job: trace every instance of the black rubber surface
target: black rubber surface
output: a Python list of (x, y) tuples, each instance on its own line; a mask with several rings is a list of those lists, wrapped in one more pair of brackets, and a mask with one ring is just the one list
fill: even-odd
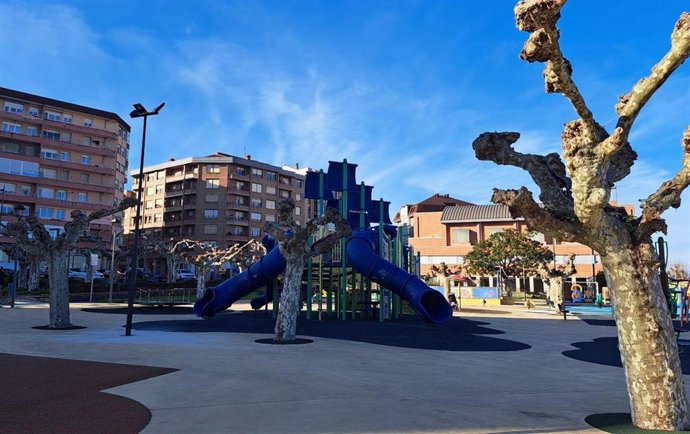
[[(193, 308), (184, 306), (135, 306), (133, 309), (133, 315), (176, 315), (193, 314)], [(84, 308), (80, 311), (92, 313), (117, 314), (127, 315), (127, 307), (113, 307), (111, 308)]]
[(630, 413), (602, 413), (598, 414), (594, 414), (586, 417), (584, 421), (591, 426), (608, 433), (628, 433), (632, 434), (639, 433), (664, 433), (666, 434), (679, 431), (669, 431), (647, 430), (638, 428), (633, 425), (632, 422)]
[[(530, 345), (515, 341), (485, 336), (505, 333), (485, 326), (489, 323), (460, 318), (454, 318), (443, 324), (427, 324), (417, 317), (406, 317), (400, 320), (380, 322), (372, 320), (344, 320), (333, 319), (308, 321), (304, 318), (298, 319), (297, 334), (301, 336), (348, 340), (396, 347), (450, 351), (515, 351), (529, 349)], [(137, 330), (142, 330), (194, 333), (221, 332), (264, 334), (273, 334), (275, 320), (260, 310), (259, 312), (224, 312), (206, 320), (195, 318), (189, 319), (136, 322), (132, 327)]]
[[(618, 337), (606, 337), (604, 338), (597, 338), (593, 341), (585, 342), (577, 342), (570, 344), (578, 349), (574, 350), (564, 351), (563, 355), (577, 360), (604, 365), (620, 367), (622, 368), (622, 364), (618, 347)], [(690, 374), (690, 347), (681, 346), (680, 359), (683, 374)]]

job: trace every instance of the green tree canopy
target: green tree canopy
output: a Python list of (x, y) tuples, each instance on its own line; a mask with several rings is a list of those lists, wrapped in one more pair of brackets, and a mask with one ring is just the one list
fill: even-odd
[(507, 230), (502, 232), (494, 233), (486, 240), (475, 245), (472, 251), (464, 257), (466, 270), (472, 274), (489, 275), (495, 274), (497, 268), (501, 267), (508, 276), (522, 276), (523, 270), (527, 274), (536, 274), (539, 266), (553, 260), (553, 253), (539, 242), (530, 238), (530, 234), (523, 234), (514, 230)]

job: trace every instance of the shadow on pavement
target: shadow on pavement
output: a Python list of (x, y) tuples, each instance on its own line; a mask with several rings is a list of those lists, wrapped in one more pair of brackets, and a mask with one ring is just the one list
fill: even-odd
[[(381, 322), (370, 320), (349, 320), (345, 321), (334, 319), (308, 321), (304, 318), (298, 319), (297, 331), (299, 336), (304, 336), (346, 340), (405, 348), (452, 351), (517, 351), (531, 348), (531, 346), (521, 342), (484, 336), (494, 334), (504, 334), (499, 330), (483, 327), (489, 323), (460, 318), (453, 318), (445, 324), (427, 324), (417, 317), (406, 317), (400, 320)], [(257, 312), (224, 312), (208, 320), (196, 319), (187, 319), (137, 322), (132, 327), (137, 330), (195, 333), (223, 332), (263, 334), (273, 334), (275, 320), (262, 311)]]

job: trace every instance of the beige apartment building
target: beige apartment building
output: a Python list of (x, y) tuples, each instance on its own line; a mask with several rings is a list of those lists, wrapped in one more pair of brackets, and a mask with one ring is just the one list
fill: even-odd
[[(506, 206), (493, 204), (487, 205), (477, 205), (437, 194), (416, 204), (403, 206), (395, 217), (395, 223), (408, 226), (409, 244), (420, 254), (421, 270), (423, 275), (428, 273), (432, 265), (437, 265), (442, 262), (452, 266), (462, 266), (464, 255), (471, 251), (476, 244), (489, 238), (493, 233), (510, 229), (525, 232), (529, 231), (523, 218), (513, 218)], [(601, 262), (597, 253), (587, 246), (577, 243), (561, 241), (547, 235), (537, 233), (533, 236), (554, 252), (556, 265), (566, 263), (570, 255), (574, 253), (577, 272), (573, 279), (582, 280), (590, 278), (602, 269)], [(539, 278), (531, 277), (528, 284), (532, 290), (541, 290), (542, 284)], [(627, 211), (632, 213), (632, 206), (626, 206)]]
[[(238, 157), (218, 152), (214, 155), (173, 160), (144, 168), (141, 215), (142, 236), (166, 240), (187, 238), (196, 240), (216, 242), (219, 247), (225, 247), (255, 239), (262, 239), (264, 223), (276, 221), (276, 204), (283, 198), (292, 198), (296, 201), (295, 220), (303, 225), (309, 215), (308, 202), (304, 197), (304, 182), (306, 170), (286, 166), (280, 167), (253, 160), (250, 156)], [(126, 212), (125, 232), (134, 232), (135, 207)], [(135, 194), (141, 177), (137, 171), (132, 172), (133, 188)], [(155, 269), (152, 257), (147, 263), (147, 270)]]
[[(0, 87), (0, 122), (2, 126), (0, 133), (0, 201), (4, 220), (8, 220), (16, 205), (23, 205), (24, 213), (37, 215), (49, 231), (60, 232), (73, 210), (80, 210), (86, 213), (118, 204), (123, 198), (128, 160), (130, 126), (115, 113)], [(108, 241), (111, 236), (111, 218), (106, 218), (91, 223), (90, 232), (95, 236)], [(3, 253), (1, 260), (7, 260)]]

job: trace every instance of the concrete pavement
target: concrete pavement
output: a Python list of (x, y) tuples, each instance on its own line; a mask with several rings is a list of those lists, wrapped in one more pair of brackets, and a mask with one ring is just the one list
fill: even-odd
[[(150, 409), (153, 415), (145, 433), (234, 432), (271, 433), (374, 433), (393, 432), (418, 433), (599, 432), (583, 422), (587, 415), (606, 412), (629, 412), (623, 369), (584, 362), (563, 356), (560, 352), (573, 349), (571, 343), (616, 335), (613, 327), (592, 326), (572, 317), (567, 321), (551, 315), (525, 312), (522, 307), (505, 307), (511, 314), (460, 314), (489, 323), (486, 327), (506, 332), (496, 337), (529, 344), (529, 350), (503, 352), (422, 350), (323, 338), (306, 345), (282, 346), (257, 344), (253, 341), (270, 335), (243, 333), (194, 333), (134, 330), (134, 336), (124, 337), (124, 315), (82, 312), (86, 304), (72, 304), (72, 323), (87, 329), (64, 331), (43, 331), (30, 328), (48, 323), (47, 305), (19, 303), (16, 309), (0, 308), (0, 352), (94, 361), (166, 367), (180, 369), (170, 374), (107, 390), (140, 402)], [(134, 316), (135, 322), (190, 319), (193, 315)]]

